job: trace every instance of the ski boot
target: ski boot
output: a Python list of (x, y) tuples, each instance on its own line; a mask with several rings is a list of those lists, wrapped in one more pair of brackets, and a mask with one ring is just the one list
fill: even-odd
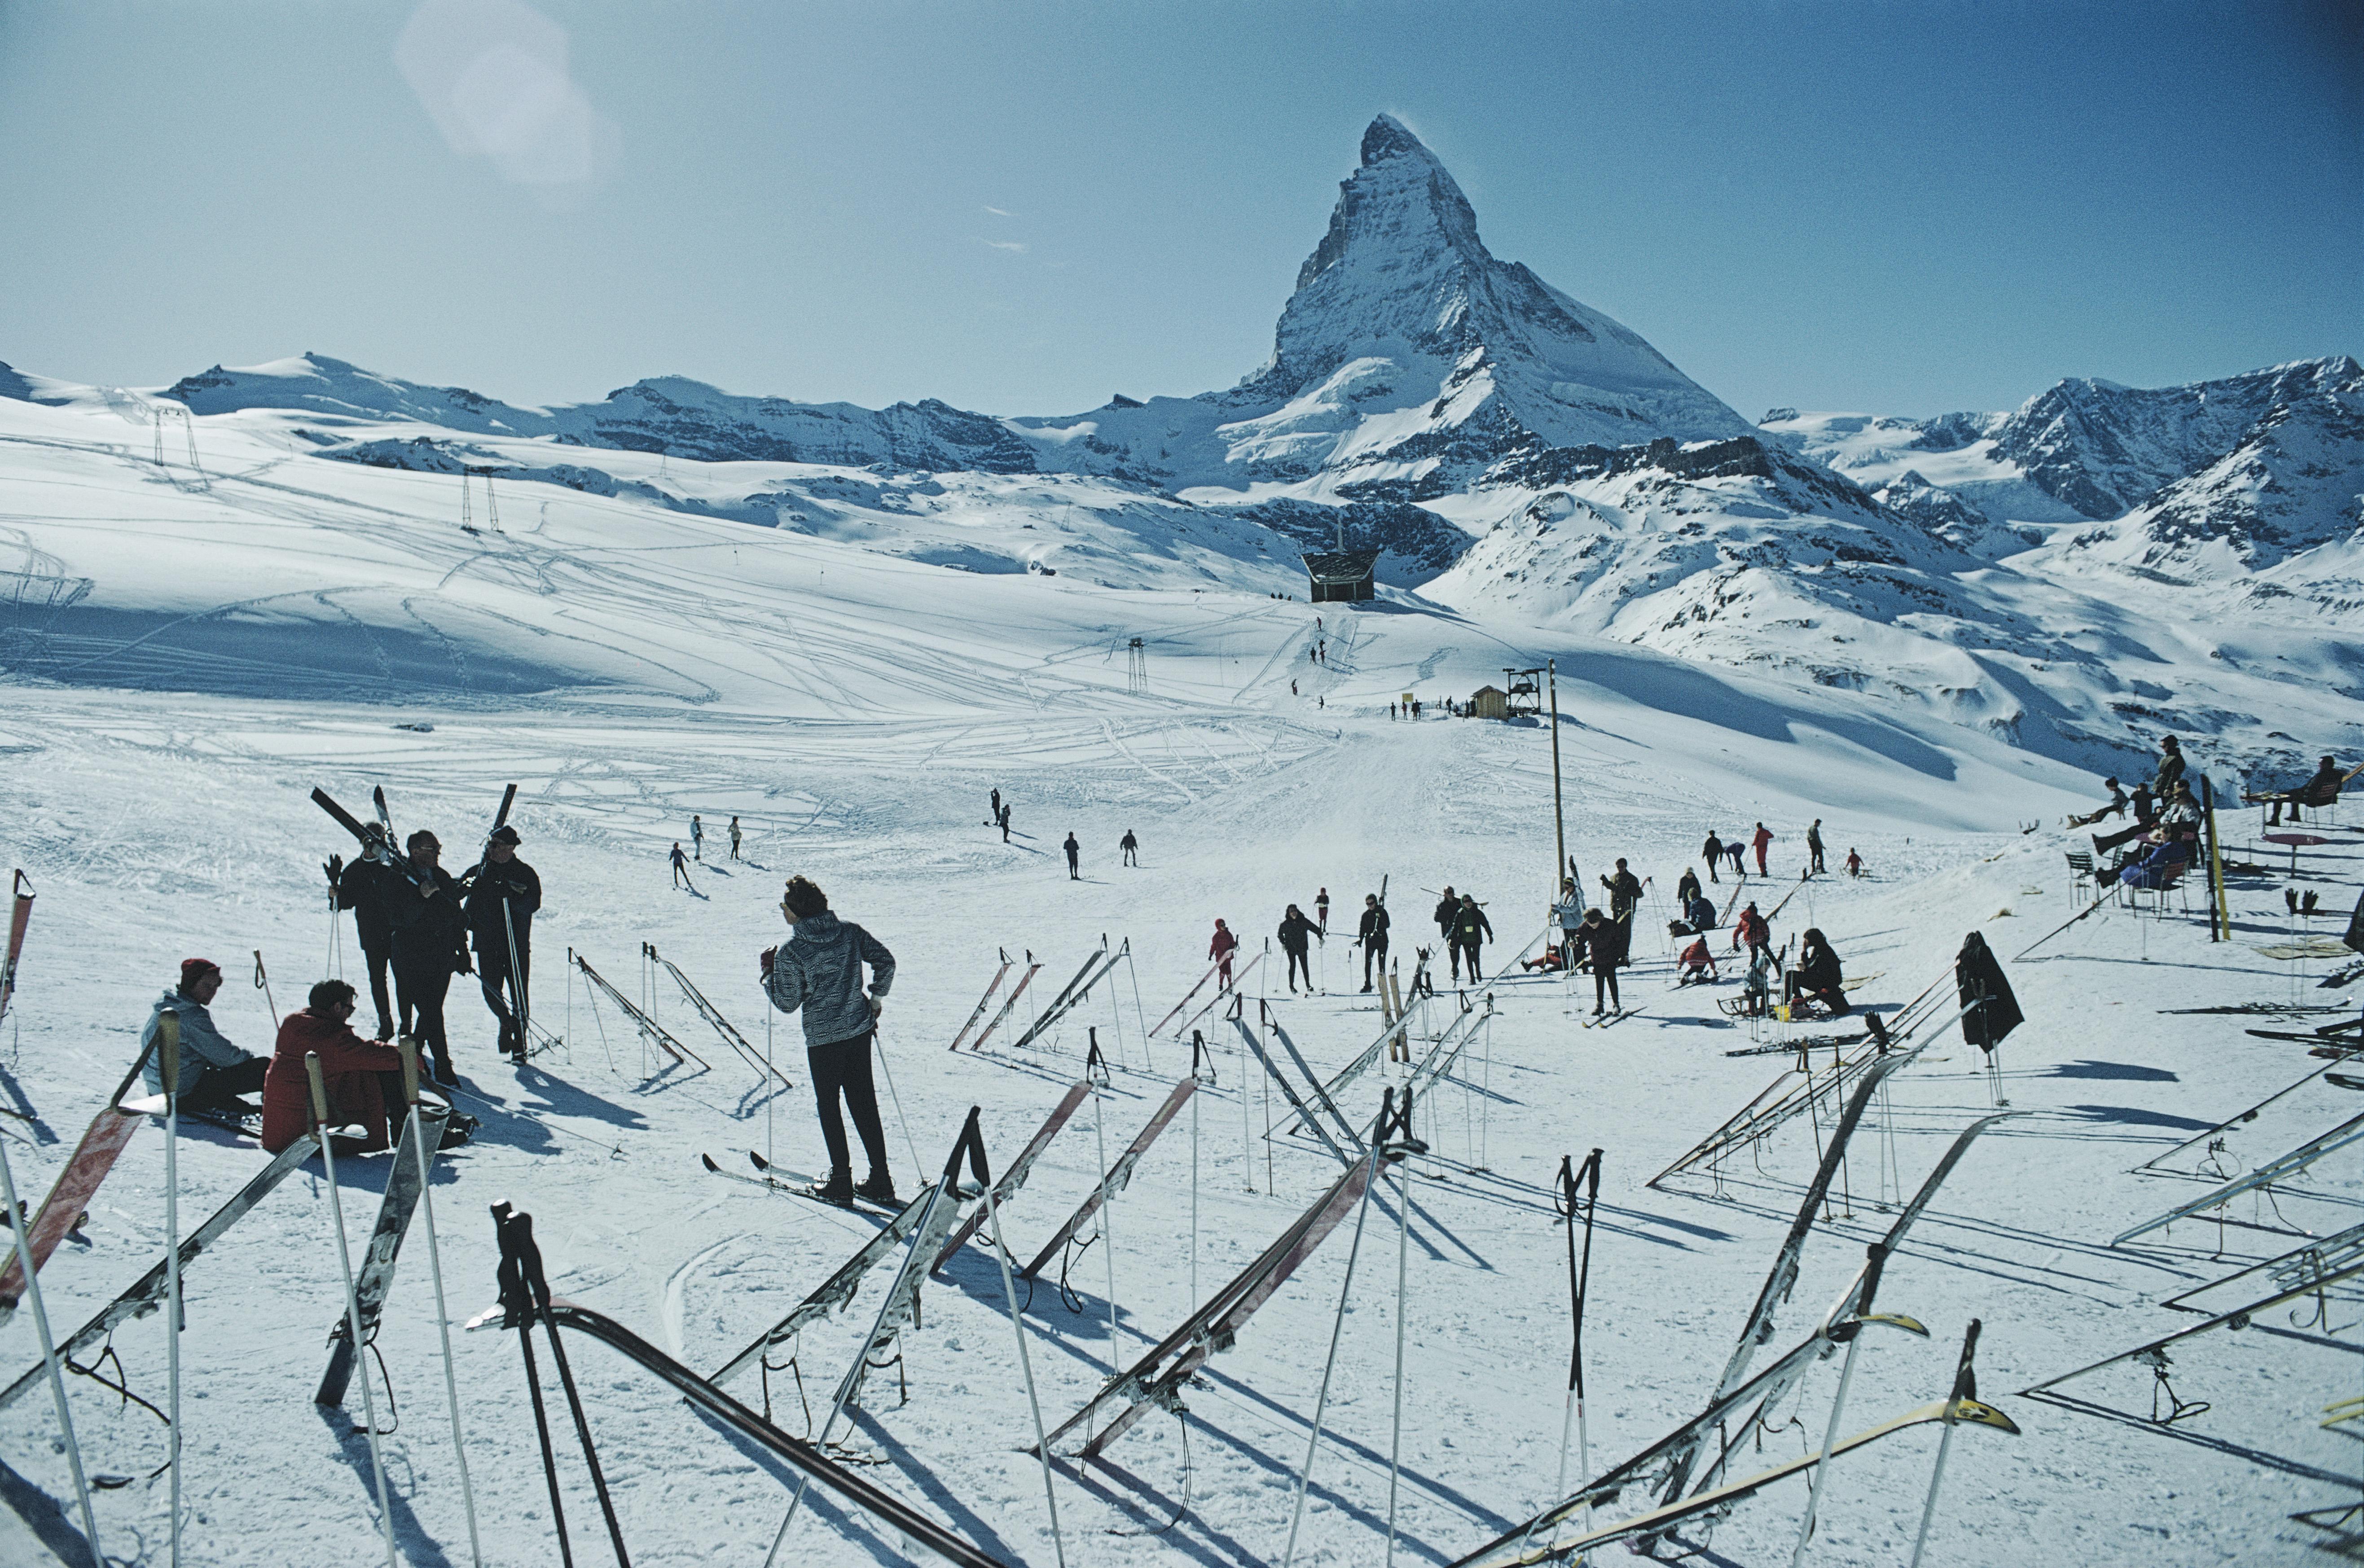
[(809, 1195), (822, 1202), (842, 1207), (853, 1207), (854, 1191), (849, 1168), (835, 1168), (825, 1182), (811, 1185), (808, 1190)]
[(894, 1188), (890, 1173), (883, 1170), (874, 1170), (864, 1182), (852, 1190), (863, 1198), (879, 1207), (890, 1209), (898, 1209), (903, 1206)]

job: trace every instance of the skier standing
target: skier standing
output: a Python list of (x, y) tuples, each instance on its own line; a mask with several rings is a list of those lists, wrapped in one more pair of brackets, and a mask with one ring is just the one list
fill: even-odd
[(269, 1061), (238, 1048), (218, 1031), (207, 1008), (223, 983), (223, 972), (208, 959), (190, 958), (182, 962), (178, 984), (157, 999), (140, 1037), (146, 1058), (142, 1076), (151, 1093), (163, 1092), (158, 1038), (162, 1018), (167, 1012), (177, 1017), (180, 1040), (178, 1090), (181, 1109), (186, 1112), (217, 1112), (232, 1116), (251, 1114), (256, 1107), (238, 1097), (262, 1090)]
[(1065, 840), (1064, 846), (1071, 880), (1079, 880), (1079, 866), (1080, 846), (1072, 829)]
[(1238, 944), (1237, 939), (1221, 918), (1216, 918), (1208, 955), (1218, 966), (1219, 991), (1230, 990), (1232, 981), (1232, 957)]
[(422, 1052), (431, 1056), (433, 1080), (447, 1086), (457, 1082), (442, 1009), (453, 974), (472, 973), (466, 948), (468, 923), (458, 882), (440, 867), (440, 842), (429, 830), (414, 831), (405, 842), (408, 858), (428, 885), (408, 887), (397, 895), (394, 923), (393, 970), (401, 1007), (411, 1016)]
[(1006, 803), (1000, 806), (998, 814), (998, 823), (1003, 842), (1007, 844), (1010, 841), (1011, 823), (1011, 806)]
[(1439, 929), (1440, 938), (1448, 951), (1452, 978), (1457, 982), (1459, 976), (1458, 964), (1459, 953), (1453, 939), (1453, 929), (1459, 912), (1459, 899), (1452, 886), (1447, 884), (1431, 916)]
[(1754, 901), (1749, 901), (1735, 924), (1732, 945), (1735, 950), (1745, 945), (1753, 951), (1769, 947), (1769, 927)]
[(1375, 959), (1381, 974), (1385, 974), (1385, 961), (1389, 943), (1389, 916), (1376, 894), (1366, 895), (1365, 908), (1360, 918), (1357, 940), (1363, 948), (1365, 959), (1365, 979), (1362, 991), (1366, 994), (1372, 991), (1372, 974)]
[(990, 813), (989, 823), (998, 825), (1003, 816), (1001, 795), (997, 785), (990, 791)]
[(1479, 969), (1479, 953), (1482, 943), (1493, 937), (1490, 923), (1472, 894), (1464, 893), (1453, 927), (1453, 940), (1462, 961), (1467, 968), (1469, 981), (1474, 984), (1482, 978)]
[(679, 842), (675, 841), (672, 847), (669, 857), (673, 873), (673, 885), (676, 888), (692, 886), (688, 871), (688, 859), (685, 854)]
[(1306, 991), (1310, 993), (1313, 988), (1308, 959), (1310, 940), (1322, 936), (1318, 928), (1304, 916), (1298, 906), (1290, 903), (1277, 932), (1286, 956), (1289, 988), (1293, 995), (1297, 990), (1297, 977), (1300, 972), (1304, 974)]
[(690, 828), (694, 857), (702, 864), (702, 844), (704, 833), (701, 819), (697, 814), (693, 814)]
[(1604, 875), (1600, 878), (1600, 884), (1611, 895), (1610, 917), (1622, 923), (1628, 920), (1642, 894), (1643, 884), (1628, 869), (1627, 861), (1622, 857), (1615, 860), (1615, 877)]
[(1615, 971), (1624, 961), (1624, 926), (1606, 917), (1598, 906), (1587, 909), (1574, 945), (1594, 978), (1596, 996), (1593, 1017), (1601, 1017), (1605, 1011), (1622, 1011)]
[(1710, 878), (1712, 882), (1720, 882), (1719, 864), (1724, 854), (1724, 847), (1719, 837), (1712, 829), (1709, 831), (1702, 847), (1702, 853), (1710, 868)]
[(1579, 940), (1578, 933), (1583, 922), (1584, 910), (1576, 880), (1572, 876), (1561, 879), (1559, 900), (1550, 909), (1553, 922), (1559, 934), (1557, 965), (1564, 971), (1573, 967)]
[(729, 838), (730, 857), (733, 862), (740, 861), (742, 838), (741, 825), (738, 816), (734, 814), (730, 818), (729, 826)]
[[(395, 1010), (389, 1004), (388, 973), (393, 947), (392, 913), (395, 899), (405, 884), (397, 873), (369, 856), (349, 863), (333, 854), (325, 865), (337, 910), (353, 910), (357, 932), (368, 971), (372, 997), (376, 1009), (376, 1039), (386, 1040), (396, 1034)], [(409, 1016), (406, 1009), (401, 1015), (404, 1032), (408, 1032)]]
[(1857, 850), (1852, 847), (1845, 864), (1849, 876), (1859, 878), (1862, 873), (1863, 861)]
[(1318, 890), (1316, 902), (1316, 921), (1321, 931), (1326, 935), (1328, 915), (1331, 903), (1331, 899), (1324, 886)]
[(1138, 840), (1132, 829), (1128, 828), (1119, 842), (1122, 852), (1121, 864), (1138, 868)]
[(1678, 883), (1676, 896), (1678, 905), (1687, 907), (1692, 900), (1701, 896), (1702, 889), (1694, 869), (1687, 867)]
[(533, 868), (515, 856), (520, 839), (514, 827), (504, 824), (487, 841), (485, 862), (474, 876), (464, 903), (485, 1002), (498, 1022), (498, 1050), (521, 1061), (527, 1056), (528, 1043), (519, 1007), (529, 1012), (531, 920), (541, 901), (541, 884)]
[(1810, 856), (1810, 874), (1822, 874), (1825, 872), (1823, 842), (1820, 834), (1821, 818), (1814, 818), (1806, 833), (1806, 842)]
[(2153, 797), (2163, 804), (2173, 798), (2176, 785), (2184, 780), (2186, 766), (2177, 737), (2171, 735), (2161, 738), (2160, 745), (2162, 754), (2151, 784)]
[[(891, 988), (896, 964), (888, 950), (859, 925), (843, 921), (831, 911), (826, 895), (800, 874), (787, 880), (781, 907), (792, 931), (788, 943), (761, 954), (763, 984), (773, 1006), (784, 1013), (800, 1013), (820, 1125), (830, 1161), (829, 1176), (813, 1195), (834, 1204), (849, 1207), (856, 1194), (882, 1207), (898, 1207), (871, 1071), (871, 1048), (884, 997)], [(839, 1104), (842, 1095), (869, 1161), (869, 1175), (857, 1186), (852, 1181), (850, 1153)], [(862, 967), (871, 968), (867, 995), (863, 991)]]
[(1751, 841), (1753, 845), (1760, 877), (1767, 874), (1767, 851), (1776, 836), (1759, 820), (1756, 824)]

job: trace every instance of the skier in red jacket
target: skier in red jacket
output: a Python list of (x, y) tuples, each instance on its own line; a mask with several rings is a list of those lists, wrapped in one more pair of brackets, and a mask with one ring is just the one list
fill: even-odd
[(362, 1040), (350, 1027), (356, 1002), (354, 988), (342, 981), (324, 980), (311, 988), (307, 1008), (290, 1014), (282, 1024), (263, 1084), (262, 1144), (274, 1154), (295, 1143), (309, 1128), (310, 1095), (306, 1059), (307, 1052), (318, 1053), (327, 1094), (329, 1127), (358, 1125), (366, 1131), (363, 1140), (338, 1140), (339, 1151), (351, 1153), (389, 1149), (402, 1104), (401, 1057), (394, 1046)]
[(1776, 836), (1759, 820), (1751, 838), (1760, 876), (1767, 875), (1767, 850)]
[(1232, 956), (1238, 945), (1237, 938), (1227, 927), (1222, 919), (1217, 918), (1208, 955), (1218, 964), (1219, 990), (1229, 990), (1232, 981)]
[(1769, 945), (1769, 927), (1753, 901), (1748, 903), (1736, 922), (1732, 947), (1736, 950), (1745, 946), (1751, 950)]

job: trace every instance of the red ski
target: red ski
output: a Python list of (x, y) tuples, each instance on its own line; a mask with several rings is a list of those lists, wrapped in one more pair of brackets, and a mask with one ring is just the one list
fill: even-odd
[[(27, 1229), (33, 1270), (37, 1273), (78, 1223), (125, 1147), (147, 1116), (124, 1106), (123, 1097), (139, 1075), (157, 1042), (151, 1040), (107, 1103), (91, 1122)], [(12, 1250), (6, 1267), (0, 1271), (0, 1324), (7, 1321), (27, 1289), (23, 1264)]]
[(1179, 1080), (1154, 1116), (1110, 1168), (1102, 1181), (1020, 1275), (1031, 1280), (1101, 1207), (1128, 1185), (1136, 1164), (1200, 1084), (1195, 1075)]
[(16, 984), (16, 978), (28, 928), (34, 896), (29, 882), (20, 869), (14, 873), (12, 906), (6, 954), (0, 954), (0, 1020), (5, 1018)]

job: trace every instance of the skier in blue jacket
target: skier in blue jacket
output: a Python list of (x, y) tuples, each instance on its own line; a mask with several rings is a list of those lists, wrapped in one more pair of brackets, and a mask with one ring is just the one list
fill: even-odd
[[(883, 999), (891, 986), (897, 964), (890, 951), (859, 925), (839, 919), (822, 890), (802, 875), (786, 883), (781, 909), (793, 929), (789, 943), (762, 954), (763, 983), (772, 1005), (781, 1012), (800, 1013), (813, 1086), (831, 1164), (829, 1176), (813, 1195), (848, 1207), (856, 1194), (883, 1207), (898, 1207), (871, 1072), (871, 1046)], [(852, 1182), (849, 1149), (838, 1103), (842, 1095), (869, 1160), (869, 1175), (858, 1187)], [(868, 993), (863, 992), (862, 965), (871, 970)]]

